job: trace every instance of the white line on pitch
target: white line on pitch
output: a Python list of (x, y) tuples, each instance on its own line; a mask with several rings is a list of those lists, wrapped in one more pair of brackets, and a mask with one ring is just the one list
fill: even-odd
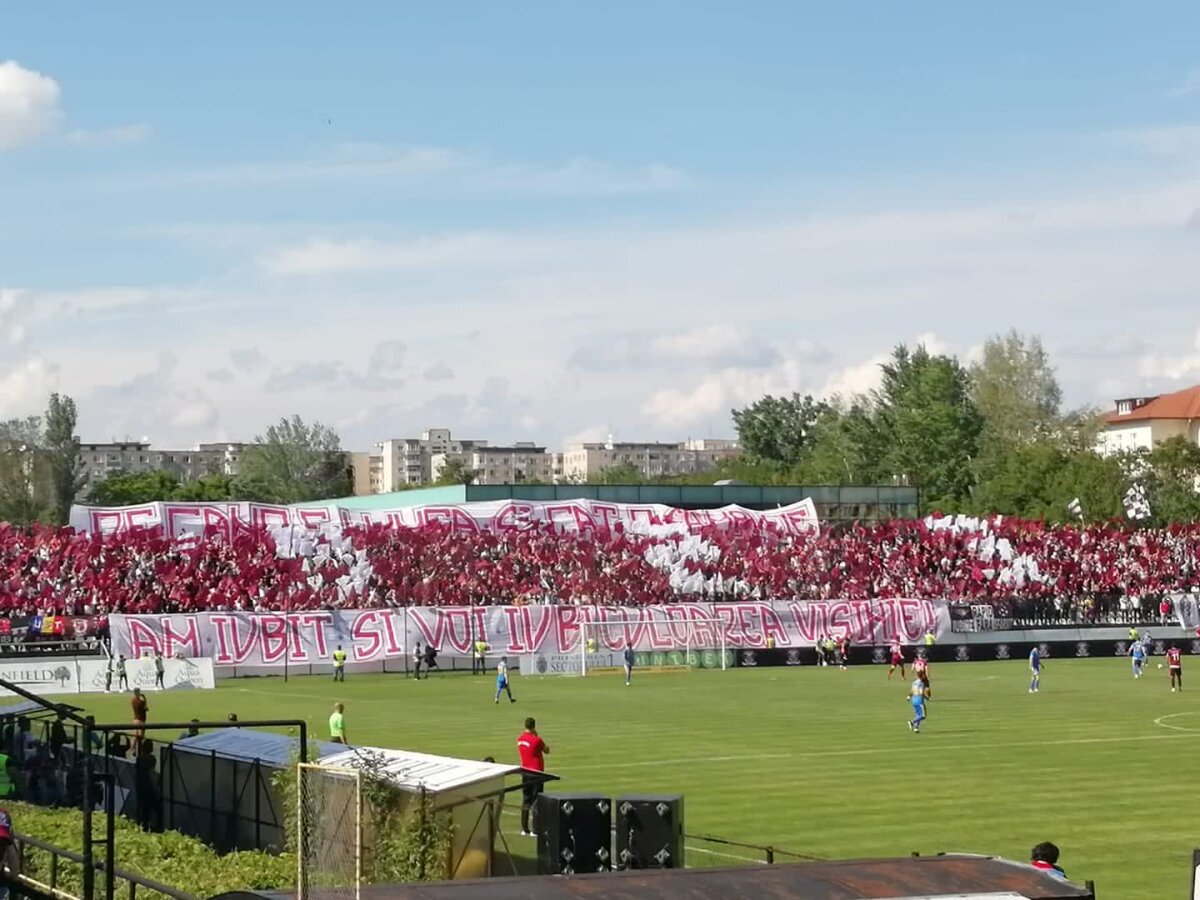
[[(656, 760), (571, 766), (571, 771), (633, 768), (678, 765), (694, 763), (727, 762), (791, 758), (812, 758), (888, 754), (911, 749), (918, 749), (923, 745), (915, 739), (908, 747), (897, 746), (821, 752), (801, 752), (725, 757), (720, 756), (697, 758)], [(1132, 736), (965, 744), (948, 744), (936, 743), (934, 750), (971, 750), (1020, 747), (1053, 746), (1117, 743), (1194, 738), (1200, 737), (1200, 731), (1189, 733), (1157, 735), (1153, 734)]]

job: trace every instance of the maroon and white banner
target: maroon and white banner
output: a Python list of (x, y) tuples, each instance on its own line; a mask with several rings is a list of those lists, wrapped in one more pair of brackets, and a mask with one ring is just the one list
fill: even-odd
[(255, 528), (321, 531), (375, 523), (395, 527), (415, 528), (437, 524), (465, 532), (520, 530), (548, 524), (561, 530), (604, 530), (620, 525), (630, 531), (671, 525), (692, 532), (706, 527), (735, 525), (775, 529), (788, 533), (803, 533), (818, 530), (816, 507), (809, 498), (784, 507), (760, 512), (733, 505), (711, 510), (683, 510), (659, 504), (628, 504), (579, 499), (550, 502), (510, 500), (441, 505), (420, 505), (388, 510), (350, 509), (327, 503), (292, 507), (250, 503), (154, 503), (112, 508), (74, 506), (69, 524), (79, 532), (108, 534), (137, 529), (162, 530), (174, 539), (215, 534), (230, 538), (241, 529)]
[(322, 611), (283, 613), (216, 612), (147, 616), (111, 615), (110, 622), (113, 651), (137, 659), (147, 652), (211, 658), (217, 667), (326, 663), (340, 644), (353, 662), (373, 662), (410, 655), (418, 643), (432, 645), (445, 654), (468, 655), (475, 640), (486, 640), (491, 654), (566, 653), (579, 649), (580, 640), (596, 640), (599, 649), (622, 649), (630, 642), (635, 649), (807, 647), (822, 637), (849, 637), (853, 644), (885, 645), (896, 639), (912, 644), (931, 631), (939, 638), (950, 631), (949, 609), (944, 601), (896, 599), (864, 601), (687, 603), (630, 608), (600, 606), (538, 605)]

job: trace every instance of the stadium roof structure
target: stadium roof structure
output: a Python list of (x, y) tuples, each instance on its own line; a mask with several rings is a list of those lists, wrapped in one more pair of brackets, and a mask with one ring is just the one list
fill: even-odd
[(383, 748), (356, 748), (348, 750), (335, 744), (338, 752), (320, 756), (319, 764), (334, 767), (360, 769), (364, 767), (364, 756), (370, 756), (382, 761), (382, 771), (398, 786), (410, 789), (423, 788), (434, 793), (440, 793), (520, 773), (521, 767), (513, 765), (492, 763)]
[[(199, 753), (211, 753), (215, 751), (219, 756), (258, 762), (281, 767), (290, 765), (297, 757), (299, 749), (299, 738), (265, 731), (232, 727), (202, 733), (196, 736), (177, 739), (173, 744), (176, 749)], [(310, 741), (320, 755), (331, 753), (344, 749), (343, 745), (317, 741)]]
[[(360, 900), (630, 900), (673, 900), (683, 897), (693, 900), (957, 900), (1095, 900), (1095, 892), (1023, 863), (989, 857), (944, 854), (944, 856), (652, 871), (645, 870), (577, 876), (548, 876), (414, 884), (363, 886)], [(292, 896), (284, 893), (268, 893), (277, 900)]]

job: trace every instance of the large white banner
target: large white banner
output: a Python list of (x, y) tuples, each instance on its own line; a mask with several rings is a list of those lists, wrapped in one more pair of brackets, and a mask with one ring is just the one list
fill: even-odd
[[(48, 659), (44, 661), (29, 659), (9, 662), (0, 662), (0, 678), (35, 694), (79, 694), (79, 675), (76, 661), (69, 659)], [(14, 696), (14, 692), (0, 688), (0, 696)]]
[(619, 525), (630, 531), (645, 531), (655, 527), (671, 526), (691, 532), (710, 526), (739, 526), (775, 529), (787, 533), (806, 533), (819, 527), (814, 503), (809, 499), (772, 510), (758, 512), (734, 505), (708, 510), (683, 510), (659, 504), (623, 504), (580, 499), (552, 502), (511, 500), (442, 505), (422, 505), (386, 510), (347, 509), (330, 503), (293, 507), (248, 503), (154, 503), (112, 508), (76, 506), (71, 509), (70, 525), (79, 532), (108, 534), (139, 529), (160, 530), (174, 539), (216, 534), (228, 539), (241, 530), (256, 528), (325, 532), (372, 524), (410, 528), (439, 525), (463, 532), (522, 530), (547, 524), (563, 531), (602, 530)]
[(823, 636), (848, 637), (855, 644), (885, 645), (896, 639), (913, 644), (931, 630), (938, 638), (950, 631), (949, 608), (944, 601), (894, 599), (863, 601), (687, 603), (638, 607), (547, 605), (375, 609), (281, 613), (216, 612), (147, 616), (111, 615), (110, 626), (113, 651), (135, 659), (148, 652), (210, 658), (217, 667), (305, 665), (327, 663), (339, 645), (354, 663), (410, 656), (417, 644), (432, 645), (443, 653), (468, 656), (475, 641), (481, 638), (489, 644), (489, 654), (576, 653), (584, 634), (603, 650), (621, 650), (630, 642), (636, 650), (669, 650), (683, 647), (749, 649), (807, 647)]
[[(105, 674), (112, 664), (109, 660), (98, 658), (58, 658), (45, 661), (27, 660), (0, 662), (0, 677), (38, 695), (95, 693), (118, 689), (120, 685), (114, 669), (110, 683)], [(164, 659), (164, 690), (172, 691), (216, 688), (213, 661), (209, 658), (194, 659)], [(137, 687), (147, 692), (158, 690), (154, 660), (148, 659), (127, 659), (128, 690)], [(0, 696), (13, 696), (14, 692), (0, 688)]]
[[(173, 691), (216, 688), (213, 661), (209, 658), (188, 659), (164, 658), (163, 688), (158, 688), (155, 663), (152, 658), (130, 659), (125, 662), (129, 689), (140, 688), (145, 692), (162, 690)], [(106, 659), (80, 659), (78, 663), (80, 693), (102, 692), (110, 688), (114, 690), (119, 689), (119, 681), (115, 669), (115, 663)], [(111, 681), (108, 676), (111, 669)]]

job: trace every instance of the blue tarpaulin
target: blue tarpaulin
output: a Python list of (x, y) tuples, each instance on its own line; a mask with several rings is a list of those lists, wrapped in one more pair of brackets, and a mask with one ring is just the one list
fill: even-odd
[[(202, 733), (196, 736), (176, 739), (173, 746), (176, 751), (190, 751), (207, 754), (215, 751), (219, 756), (250, 761), (257, 760), (264, 764), (283, 767), (295, 761), (299, 754), (299, 737), (249, 729), (229, 728)], [(346, 749), (345, 745), (310, 740), (310, 749), (315, 757), (320, 758)]]

